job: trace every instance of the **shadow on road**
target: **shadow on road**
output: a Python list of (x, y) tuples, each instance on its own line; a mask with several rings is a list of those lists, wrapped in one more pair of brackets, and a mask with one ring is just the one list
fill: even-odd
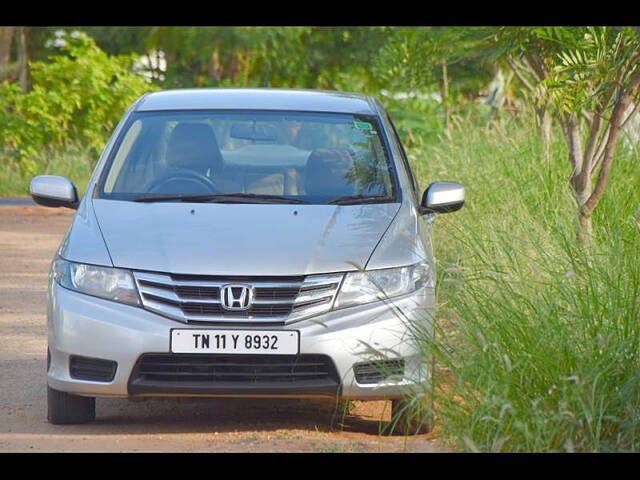
[(381, 414), (387, 413), (383, 402), (357, 402), (355, 411), (346, 415), (338, 411), (333, 403), (310, 400), (270, 399), (196, 399), (169, 398), (140, 401), (129, 401), (125, 399), (98, 399), (96, 404), (97, 418), (93, 423), (81, 425), (51, 425), (46, 422), (44, 398), (22, 415), (32, 416), (31, 421), (14, 423), (12, 433), (30, 433), (100, 435), (178, 434), (249, 432), (270, 432), (284, 430), (306, 432), (348, 432), (378, 436), (385, 423)]
[[(169, 431), (234, 432), (259, 430), (264, 431), (287, 429), (322, 431), (349, 431), (379, 435), (382, 415), (374, 416), (384, 410), (383, 402), (366, 403), (359, 401), (354, 412), (346, 415), (337, 409), (335, 403), (330, 401), (275, 399), (151, 399), (140, 403), (114, 400), (97, 400), (98, 418), (96, 425), (107, 424), (112, 428), (121, 428), (140, 433), (150, 428)], [(101, 415), (100, 409), (106, 403), (110, 403), (108, 410)]]

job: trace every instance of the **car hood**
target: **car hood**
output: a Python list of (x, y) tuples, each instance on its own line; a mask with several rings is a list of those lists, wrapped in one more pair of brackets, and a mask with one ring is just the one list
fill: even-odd
[(179, 203), (139, 203), (124, 201), (93, 199), (93, 206), (101, 231), (114, 266), (131, 269), (184, 274), (233, 275), (298, 275), (353, 270), (364, 266), (400, 207), (398, 203), (342, 206), (326, 205)]

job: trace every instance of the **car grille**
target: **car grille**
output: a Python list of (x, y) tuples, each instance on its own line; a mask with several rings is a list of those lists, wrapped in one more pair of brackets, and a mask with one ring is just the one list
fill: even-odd
[(135, 366), (129, 381), (129, 390), (130, 394), (153, 393), (229, 393), (235, 394), (252, 393), (318, 393), (335, 395), (339, 387), (339, 376), (333, 363), (328, 356), (315, 354), (289, 355), (170, 354), (150, 353), (141, 356)]
[[(342, 278), (342, 274), (283, 277), (231, 277), (192, 275), (178, 275), (142, 272), (133, 272), (144, 308), (171, 318), (185, 322), (244, 323), (284, 323), (323, 313), (331, 309)], [(245, 285), (253, 291), (253, 300), (249, 309), (238, 311), (228, 310), (223, 307), (221, 300), (221, 288), (226, 285)]]

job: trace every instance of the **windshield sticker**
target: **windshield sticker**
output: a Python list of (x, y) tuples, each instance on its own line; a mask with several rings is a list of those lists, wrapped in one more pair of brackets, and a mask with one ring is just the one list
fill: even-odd
[(359, 129), (371, 134), (375, 134), (376, 132), (372, 124), (365, 122), (354, 120), (353, 124), (354, 124), (355, 128)]

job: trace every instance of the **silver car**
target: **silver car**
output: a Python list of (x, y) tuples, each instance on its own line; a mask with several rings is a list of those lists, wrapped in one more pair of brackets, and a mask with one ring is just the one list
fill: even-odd
[(432, 332), (435, 274), (429, 228), (436, 214), (458, 210), (464, 203), (464, 187), (454, 182), (435, 182), (422, 195), (390, 118), (376, 98), (351, 93), (274, 89), (188, 89), (156, 92), (141, 97), (128, 111), (108, 141), (81, 200), (73, 184), (65, 177), (42, 175), (31, 180), (31, 195), (40, 205), (78, 209), (51, 265), (48, 295), (48, 420), (55, 424), (81, 423), (95, 420), (95, 397), (139, 398), (164, 396), (333, 398), (338, 401), (391, 399), (395, 417), (406, 432), (413, 424), (403, 412), (429, 378), (429, 364), (424, 333)]

